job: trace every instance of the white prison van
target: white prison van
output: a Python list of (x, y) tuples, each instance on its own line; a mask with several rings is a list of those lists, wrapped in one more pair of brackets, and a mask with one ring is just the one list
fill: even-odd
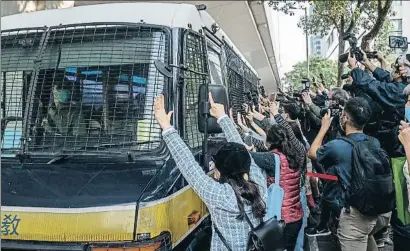
[[(153, 114), (153, 101), (161, 92), (166, 94), (168, 107), (174, 111), (174, 125), (196, 156), (200, 155), (203, 135), (198, 131), (198, 85), (209, 83), (226, 86), (230, 103), (236, 113), (251, 94), (257, 93), (259, 80), (255, 71), (203, 8), (186, 4), (156, 3), (114, 3), (34, 12), (3, 17), (1, 21), (1, 173), (2, 189), (1, 220), (2, 249), (41, 250), (150, 250), (193, 249), (209, 244), (209, 220), (207, 208), (182, 177), (164, 144)], [(153, 65), (156, 60), (174, 67), (172, 78), (164, 78)]]

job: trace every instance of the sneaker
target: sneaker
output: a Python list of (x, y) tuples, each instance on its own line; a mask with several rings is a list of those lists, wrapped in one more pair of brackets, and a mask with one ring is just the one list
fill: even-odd
[(325, 229), (312, 229), (314, 230), (306, 233), (309, 236), (327, 236), (331, 234), (330, 230), (327, 228)]

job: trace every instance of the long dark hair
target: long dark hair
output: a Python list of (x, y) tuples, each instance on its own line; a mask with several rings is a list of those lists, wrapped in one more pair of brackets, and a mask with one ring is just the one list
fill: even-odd
[(278, 150), (285, 155), (289, 162), (289, 167), (292, 169), (299, 169), (303, 168), (304, 163), (299, 163), (298, 160), (297, 156), (297, 152), (291, 142), (288, 134), (287, 130), (280, 125), (276, 124), (271, 126), (268, 130), (267, 135), (267, 141), (270, 145), (269, 150), (273, 150), (276, 149)]
[[(252, 212), (255, 218), (263, 218), (266, 213), (266, 205), (262, 198), (257, 184), (250, 179), (246, 180), (244, 179), (243, 174), (239, 173), (240, 174), (235, 174), (223, 175), (220, 181), (223, 183), (227, 183), (233, 188), (237, 201), (240, 212), (236, 219), (243, 220), (245, 213), (244, 206), (244, 202), (252, 207)], [(240, 199), (243, 198), (244, 200)]]
[(297, 121), (293, 120), (289, 120), (286, 122), (288, 122), (292, 129), (292, 130), (294, 133), (297, 139), (304, 145), (305, 145), (305, 140), (304, 142), (303, 134), (301, 130), (299, 125), (298, 125)]

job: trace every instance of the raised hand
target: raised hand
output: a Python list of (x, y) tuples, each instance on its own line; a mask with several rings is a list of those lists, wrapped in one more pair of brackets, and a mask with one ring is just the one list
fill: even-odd
[(212, 116), (218, 119), (221, 117), (225, 115), (225, 108), (223, 104), (215, 103), (214, 101), (211, 93), (209, 93), (210, 111), (211, 116)]
[(410, 128), (406, 128), (402, 130), (401, 131), (398, 137), (401, 143), (405, 146), (409, 146), (410, 144)]
[(302, 93), (302, 98), (305, 104), (309, 105), (312, 104), (312, 101), (309, 93), (305, 92)]
[(329, 109), (328, 111), (322, 119), (321, 131), (322, 130), (323, 130), (327, 132), (329, 129), (331, 125), (333, 118), (332, 116), (331, 118), (331, 112)]
[(168, 112), (168, 115), (165, 110), (164, 99), (164, 95), (160, 95), (154, 102), (154, 112), (155, 118), (160, 126), (163, 130), (166, 130), (171, 127), (171, 123), (170, 123), (173, 112), (173, 111)]
[(238, 111), (237, 115), (238, 125), (245, 133), (248, 133), (249, 131), (248, 127), (244, 125), (243, 119), (241, 114)]
[(279, 114), (279, 102), (278, 104), (275, 102), (270, 102), (270, 104), (269, 109), (271, 114), (275, 116), (275, 115)]

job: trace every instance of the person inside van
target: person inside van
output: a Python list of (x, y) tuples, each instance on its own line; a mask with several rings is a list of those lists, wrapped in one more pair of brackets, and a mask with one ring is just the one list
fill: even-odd
[(164, 95), (159, 96), (154, 103), (154, 111), (155, 117), (162, 130), (163, 138), (177, 166), (186, 180), (208, 207), (213, 224), (213, 231), (211, 245), (211, 251), (232, 250), (246, 250), (248, 235), (251, 228), (246, 219), (247, 217), (255, 227), (263, 220), (266, 220), (267, 182), (265, 172), (256, 165), (246, 148), (235, 126), (225, 113), (223, 104), (214, 103), (212, 96), (209, 94), (211, 116), (215, 117), (223, 131), (228, 142), (224, 144), (214, 156), (215, 172), (214, 178), (209, 177), (197, 162), (189, 149), (172, 126), (170, 122), (173, 112), (166, 113), (164, 106)]
[[(52, 103), (49, 107), (46, 120), (43, 120), (43, 126), (46, 132), (47, 133), (52, 135), (73, 136), (86, 135), (86, 126), (81, 109), (80, 92), (79, 83), (71, 80), (64, 74), (61, 76), (57, 70), (53, 77), (54, 81), (52, 89)], [(59, 80), (59, 74), (62, 78)]]

